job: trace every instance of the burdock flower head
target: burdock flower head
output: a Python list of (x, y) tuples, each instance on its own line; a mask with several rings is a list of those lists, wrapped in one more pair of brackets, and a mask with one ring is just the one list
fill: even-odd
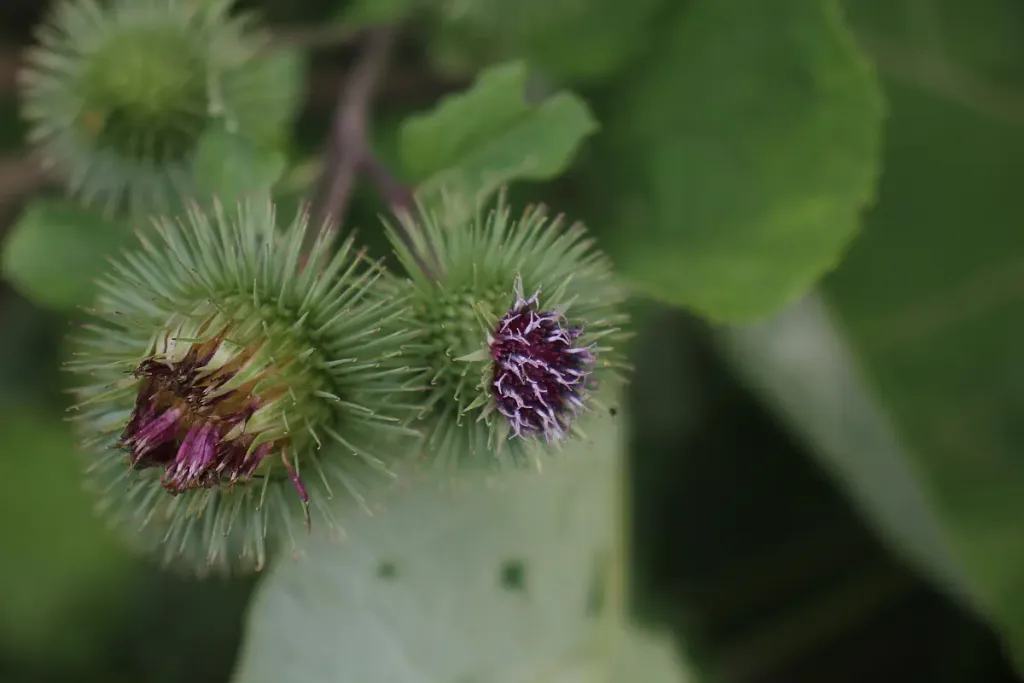
[(539, 291), (528, 299), (524, 298), (521, 281), (517, 277), (514, 289), (515, 300), (510, 311), (499, 321), (493, 334), (488, 337), (489, 354), (493, 364), (487, 383), (492, 393), (496, 410), (508, 420), (514, 437), (544, 436), (548, 442), (564, 439), (569, 431), (571, 422), (584, 408), (585, 391), (593, 391), (597, 387), (590, 377), (596, 360), (592, 346), (576, 345), (584, 329), (570, 326), (562, 312), (539, 310)]
[(621, 308), (626, 295), (615, 280), (610, 263), (579, 223), (565, 229), (560, 218), (550, 221), (543, 209), (531, 207), (515, 220), (502, 195), (496, 209), (468, 221), (446, 217), (445, 212), (429, 215), (407, 233), (425, 236), (415, 247), (391, 229), (391, 239), (410, 276), (408, 281), (393, 279), (388, 284), (395, 290), (409, 293), (415, 325), (426, 332), (416, 348), (426, 360), (427, 399), (420, 415), (428, 455), (441, 464), (490, 464), (494, 461), (530, 462), (548, 446), (570, 437), (577, 429), (576, 416), (599, 403), (605, 386), (623, 377), (622, 344), (628, 336), (623, 327), (629, 320)]
[(255, 142), (270, 143), (284, 130), (293, 109), (290, 82), (279, 83), (284, 57), (261, 54), (262, 37), (250, 30), (251, 23), (229, 15), (230, 2), (185, 0), (57, 0), (48, 21), (39, 30), (39, 44), (28, 52), (21, 76), (23, 112), (30, 125), (30, 138), (46, 162), (54, 167), (83, 201), (119, 207), (123, 200), (142, 209), (165, 204), (190, 186), (193, 157), (204, 131), (216, 122)]
[(289, 387), (272, 376), (276, 369), (266, 353), (259, 353), (268, 343), (259, 337), (248, 347), (240, 347), (227, 338), (239, 330), (229, 320), (212, 338), (208, 332), (219, 316), (213, 314), (201, 323), (204, 328), (189, 330), (183, 326), (165, 335), (155, 353), (141, 362), (131, 375), (142, 380), (131, 417), (118, 445), (127, 451), (130, 468), (161, 467), (161, 486), (173, 495), (192, 489), (216, 487), (250, 479), (275, 446), (303, 504), (308, 506), (308, 493), (290, 463), (283, 445), (287, 440), (285, 405), (282, 401)]
[(186, 223), (160, 222), (157, 243), (143, 237), (143, 249), (125, 256), (101, 282), (102, 291), (72, 367), (88, 379), (79, 390), (78, 419), (93, 459), (92, 480), (103, 488), (103, 503), (147, 545), (162, 547), (166, 559), (192, 559), (194, 568), (246, 569), (262, 565), (269, 546), (292, 542), (302, 523), (337, 523), (327, 501), (334, 493), (347, 493), (362, 502), (367, 473), (389, 474), (387, 459), (374, 454), (384, 437), (403, 434), (402, 397), (415, 377), (401, 362), (402, 346), (413, 336), (394, 323), (405, 310), (397, 300), (380, 296), (372, 285), (382, 272), (353, 251), (351, 240), (334, 252), (323, 238), (315, 246), (306, 265), (299, 266), (307, 225), (303, 215), (279, 233), (271, 205), (255, 202), (228, 212), (217, 207), (210, 216), (194, 209)]

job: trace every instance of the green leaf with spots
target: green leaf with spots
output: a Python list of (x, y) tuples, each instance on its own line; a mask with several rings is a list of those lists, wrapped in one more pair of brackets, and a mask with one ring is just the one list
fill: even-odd
[(551, 180), (566, 170), (583, 141), (597, 130), (597, 124), (585, 102), (573, 93), (561, 91), (535, 103), (527, 99), (527, 68), (522, 62), (499, 65), (484, 72), (468, 91), (448, 97), (430, 112), (408, 118), (400, 130), (399, 149), (407, 177), (418, 184), (418, 194), (427, 200), (444, 194), (472, 205), (480, 204), (505, 184), (519, 180)]
[(602, 235), (615, 262), (639, 291), (719, 320), (749, 320), (772, 313), (797, 298), (838, 262), (858, 229), (860, 212), (871, 200), (879, 165), (883, 102), (874, 74), (845, 28), (838, 4), (830, 0), (694, 0), (681, 5), (657, 38), (658, 48), (615, 91), (600, 114), (606, 132), (595, 144), (589, 167), (595, 170), (584, 190), (599, 201), (590, 223), (609, 225)]
[[(453, 482), (428, 479), (397, 493), (375, 516), (349, 515), (344, 542), (315, 536), (302, 560), (277, 564), (264, 584), (250, 615), (249, 631), (235, 683), (259, 683), (286, 680), (296, 683), (383, 683), (399, 680), (409, 683), (455, 683), (467, 680), (494, 683), (556, 683), (564, 670), (607, 674), (613, 650), (598, 646), (606, 624), (622, 618), (611, 600), (604, 599), (613, 551), (621, 416), (591, 413), (585, 427), (590, 438), (569, 443), (559, 457), (546, 461), (544, 471), (514, 471), (495, 476), (468, 475)], [(603, 680), (594, 676), (572, 680)]]
[(25, 296), (39, 305), (55, 309), (72, 309), (88, 304), (96, 291), (94, 280), (106, 267), (108, 256), (132, 242), (133, 236), (127, 225), (61, 200), (36, 199), (26, 207), (6, 238), (3, 247), (2, 264), (4, 277)]

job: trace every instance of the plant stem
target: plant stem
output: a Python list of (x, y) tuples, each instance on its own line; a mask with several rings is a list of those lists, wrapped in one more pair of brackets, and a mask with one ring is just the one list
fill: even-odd
[(430, 264), (439, 262), (431, 244), (424, 245), (430, 254), (424, 259), (423, 250), (411, 232), (416, 229), (418, 209), (412, 190), (401, 183), (375, 156), (369, 141), (370, 104), (387, 65), (396, 37), (395, 28), (381, 28), (368, 32), (361, 54), (349, 77), (344, 80), (337, 100), (326, 158), (310, 207), (311, 218), (320, 228), (320, 235), (312, 234), (306, 244), (300, 268), (304, 266), (310, 250), (319, 238), (329, 238), (338, 231), (350, 203), (357, 175), (363, 174), (372, 182), (398, 219), (396, 229), (423, 271), (432, 277), (437, 277), (439, 271)]
[[(336, 232), (346, 212), (360, 165), (369, 151), (368, 128), (370, 105), (380, 79), (385, 70), (396, 35), (393, 28), (385, 28), (368, 32), (361, 54), (350, 75), (343, 81), (335, 110), (325, 165), (313, 197), (310, 210), (312, 219), (326, 237)], [(315, 242), (308, 239), (306, 246), (307, 252)]]

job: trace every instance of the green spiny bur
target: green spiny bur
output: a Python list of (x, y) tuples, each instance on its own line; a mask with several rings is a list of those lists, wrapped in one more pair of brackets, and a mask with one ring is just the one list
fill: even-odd
[[(592, 389), (620, 379), (625, 368), (620, 347), (629, 334), (623, 330), (629, 319), (620, 309), (626, 295), (615, 280), (610, 263), (579, 223), (566, 228), (560, 218), (550, 219), (542, 208), (530, 207), (516, 220), (502, 197), (495, 209), (468, 221), (448, 221), (444, 210), (427, 214), (421, 222), (408, 224), (404, 234), (415, 236), (410, 247), (394, 226), (389, 226), (390, 239), (409, 274), (408, 280), (392, 277), (383, 282), (385, 289), (408, 296), (410, 303), (408, 326), (425, 331), (411, 351), (423, 359), (426, 398), (416, 426), (424, 432), (426, 454), (438, 468), (532, 462), (548, 447), (542, 439), (517, 437), (514, 425), (502, 417), (495, 384), (500, 324), (536, 290), (541, 294), (522, 315), (549, 313), (571, 329), (582, 328), (577, 342), (595, 358), (584, 407), (596, 402)], [(432, 253), (438, 273), (429, 272), (419, 265)]]
[(61, 0), (40, 30), (39, 44), (28, 52), (22, 80), (23, 112), (30, 125), (30, 139), (45, 161), (62, 175), (70, 189), (83, 201), (110, 209), (126, 205), (143, 213), (166, 210), (183, 191), (192, 191), (191, 161), (202, 134), (212, 120), (219, 120), (240, 134), (261, 137), (281, 123), (264, 121), (260, 113), (280, 110), (266, 101), (278, 96), (257, 81), (247, 88), (254, 63), (260, 63), (260, 39), (243, 19), (228, 16), (229, 3), (197, 3), (190, 0), (113, 0), (102, 5), (94, 0)]
[(102, 491), (102, 504), (144, 547), (161, 549), (166, 561), (183, 560), (195, 569), (245, 570), (263, 566), (270, 543), (293, 544), (306, 502), (312, 509), (314, 523), (338, 524), (327, 501), (334, 495), (348, 495), (365, 504), (364, 491), (390, 475), (391, 452), (377, 452), (382, 443), (409, 433), (404, 396), (411, 391), (415, 372), (406, 366), (402, 350), (416, 335), (399, 324), (406, 309), (400, 298), (381, 294), (376, 284), (383, 271), (355, 251), (351, 238), (334, 251), (323, 234), (300, 269), (301, 251), (308, 225), (302, 213), (280, 233), (271, 204), (253, 201), (232, 210), (192, 211), (185, 222), (160, 221), (154, 239), (142, 237), (142, 248), (122, 256), (100, 283), (101, 293), (70, 367), (84, 379), (75, 416), (91, 458), (90, 481)]

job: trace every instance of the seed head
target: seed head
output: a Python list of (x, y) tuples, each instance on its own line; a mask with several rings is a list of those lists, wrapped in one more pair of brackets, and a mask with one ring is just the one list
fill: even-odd
[[(127, 452), (130, 468), (162, 468), (161, 486), (173, 495), (192, 489), (221, 487), (238, 481), (247, 482), (275, 448), (282, 453), (288, 437), (268, 432), (268, 419), (287, 394), (287, 386), (272, 384), (273, 365), (258, 360), (258, 348), (237, 348), (227, 338), (232, 329), (226, 327), (214, 337), (201, 343), (175, 344), (174, 335), (163, 338), (161, 352), (143, 361), (131, 374), (142, 380), (131, 417), (118, 445)], [(284, 457), (283, 462), (294, 481), (301, 500), (308, 506), (308, 498), (301, 480)], [(244, 382), (238, 383), (239, 373), (246, 370)]]
[(185, 223), (159, 222), (156, 242), (142, 236), (142, 249), (125, 255), (100, 283), (102, 292), (71, 367), (83, 375), (76, 418), (93, 461), (89, 480), (103, 491), (102, 504), (143, 546), (162, 549), (165, 561), (183, 559), (196, 569), (244, 570), (262, 566), (269, 548), (294, 543), (293, 532), (304, 522), (332, 527), (338, 522), (326, 500), (341, 491), (364, 503), (364, 494), (385, 475), (393, 458), (374, 454), (386, 438), (406, 433), (402, 397), (415, 377), (399, 358), (413, 335), (396, 323), (405, 309), (399, 300), (378, 295), (374, 284), (383, 272), (354, 251), (350, 239), (335, 252), (321, 237), (304, 268), (297, 268), (307, 225), (304, 214), (279, 233), (270, 203), (250, 202), (234, 212), (216, 208), (211, 216), (195, 208)]

